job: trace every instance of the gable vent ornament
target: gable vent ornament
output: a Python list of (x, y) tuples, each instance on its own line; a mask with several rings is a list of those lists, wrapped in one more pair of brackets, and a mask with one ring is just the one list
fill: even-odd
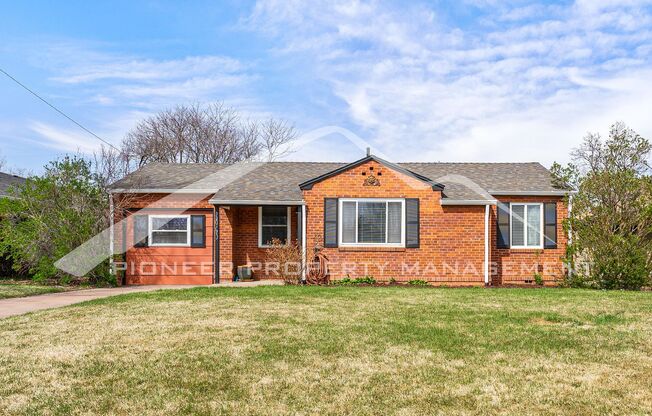
[(364, 181), (363, 186), (380, 186), (380, 182), (378, 178), (372, 174), (369, 174)]

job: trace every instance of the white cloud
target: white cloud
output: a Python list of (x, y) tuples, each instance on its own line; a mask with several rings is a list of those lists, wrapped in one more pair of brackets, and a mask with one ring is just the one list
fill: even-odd
[[(210, 55), (189, 56), (178, 59), (153, 59), (105, 51), (108, 45), (91, 45), (83, 42), (68, 41), (41, 45), (37, 48), (25, 48), (32, 64), (50, 73), (51, 86), (47, 96), (74, 118), (84, 114), (84, 124), (104, 138), (111, 138), (111, 142), (117, 145), (127, 132), (140, 120), (162, 109), (182, 104), (223, 101), (230, 105), (242, 105), (243, 115), (262, 113), (260, 105), (249, 88), (256, 78), (250, 67), (233, 58)], [(102, 142), (73, 126), (67, 127), (65, 120), (59, 125), (48, 122), (28, 121), (27, 125), (38, 143), (60, 151), (90, 153), (98, 149)]]
[(231, 58), (216, 56), (193, 56), (175, 60), (162, 60), (140, 59), (133, 57), (128, 57), (107, 55), (99, 56), (97, 60), (67, 67), (63, 70), (64, 74), (53, 78), (56, 81), (73, 84), (93, 82), (106, 79), (140, 81), (152, 81), (194, 77), (201, 75), (209, 75), (217, 73), (228, 74), (238, 72), (244, 69), (240, 62)]
[(312, 65), (306, 69), (329, 84), (334, 95), (342, 100), (353, 123), (388, 154), (400, 160), (537, 160), (547, 164), (555, 160), (566, 160), (569, 150), (576, 145), (587, 130), (603, 129), (616, 120), (624, 120), (641, 133), (652, 132), (652, 119), (645, 113), (652, 103), (652, 33), (649, 29), (652, 19), (648, 1), (581, 1), (566, 7), (521, 2), (517, 8), (486, 1), (475, 2), (478, 14), (475, 24), (459, 27), (439, 10), (422, 5), (400, 7), (381, 2), (347, 2), (303, 4), (260, 0), (245, 23), (280, 42), (274, 51), (288, 59), (302, 59)]
[(35, 121), (30, 124), (29, 128), (36, 133), (40, 143), (44, 145), (61, 151), (72, 152), (92, 153), (100, 148), (102, 143), (95, 138), (84, 132), (77, 129), (65, 129), (51, 124)]
[(123, 107), (128, 106), (150, 110), (157, 109), (182, 103), (220, 99), (227, 100), (232, 97), (236, 99), (251, 92), (246, 89), (257, 79), (251, 67), (234, 58), (216, 55), (203, 55), (187, 56), (176, 59), (153, 59), (141, 56), (105, 51), (112, 49), (111, 45), (91, 44), (75, 41), (60, 41), (40, 46), (30, 59), (33, 64), (50, 72), (50, 80), (67, 92), (72, 92), (76, 97), (85, 96), (88, 102), (108, 107)]

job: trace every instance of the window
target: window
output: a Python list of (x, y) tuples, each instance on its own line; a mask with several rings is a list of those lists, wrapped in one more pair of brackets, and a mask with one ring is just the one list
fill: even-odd
[(258, 231), (259, 241), (259, 247), (270, 247), (274, 238), (278, 239), (285, 243), (290, 240), (290, 207), (278, 206), (261, 206), (258, 213), (259, 223)]
[(163, 215), (149, 215), (149, 246), (190, 246), (190, 229), (189, 225), (190, 221), (188, 215), (175, 216)]
[(538, 203), (532, 204), (525, 204), (511, 203), (511, 248), (543, 248), (542, 235), (542, 227), (543, 215), (542, 204)]
[(343, 246), (352, 245), (375, 245), (404, 246), (405, 203), (403, 199), (340, 199), (339, 216), (339, 244)]

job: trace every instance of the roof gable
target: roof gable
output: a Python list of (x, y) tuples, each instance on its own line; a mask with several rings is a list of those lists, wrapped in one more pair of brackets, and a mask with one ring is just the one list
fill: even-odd
[(9, 188), (16, 186), (21, 185), (25, 183), (26, 179), (22, 177), (16, 175), (8, 174), (0, 172), (0, 197), (9, 197)]
[(373, 161), (383, 165), (388, 168), (423, 182), (431, 186), (433, 190), (438, 190), (440, 191), (444, 189), (444, 185), (433, 181), (430, 179), (420, 174), (416, 173), (397, 164), (385, 160), (373, 155), (368, 155), (368, 156), (348, 164), (344, 165), (318, 176), (299, 184), (299, 188), (302, 190), (310, 190), (314, 184), (334, 176), (368, 162)]

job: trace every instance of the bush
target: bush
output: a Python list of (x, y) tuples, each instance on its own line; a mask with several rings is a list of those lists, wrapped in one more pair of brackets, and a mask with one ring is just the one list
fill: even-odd
[(278, 274), (283, 280), (285, 284), (292, 285), (296, 285), (301, 283), (303, 266), (302, 257), (302, 251), (300, 246), (295, 242), (287, 244), (276, 238), (274, 238), (270, 247), (267, 251), (266, 261), (278, 264)]
[(334, 284), (339, 285), (360, 285), (367, 284), (372, 285), (377, 283), (375, 279), (371, 276), (366, 276), (353, 279), (351, 279), (347, 274), (346, 278), (334, 281)]
[(648, 161), (652, 152), (652, 144), (621, 123), (615, 123), (610, 129), (608, 138), (604, 140), (597, 134), (588, 134), (580, 147), (572, 152), (573, 163), (564, 168), (555, 163), (551, 168), (556, 185), (576, 189), (576, 194), (572, 196), (571, 218), (564, 220), (564, 230), (572, 234), (572, 244), (568, 245), (565, 261), (572, 266), (572, 273), (566, 280), (565, 284), (574, 287), (589, 287), (603, 289), (629, 289), (636, 290), (649, 285), (652, 272), (652, 210), (652, 180)]
[(594, 257), (588, 277), (584, 282), (590, 287), (595, 287), (603, 289), (617, 289), (636, 290), (648, 284), (650, 272), (648, 254), (635, 238), (631, 237), (614, 236), (611, 242), (603, 248), (605, 252), (599, 251)]
[[(44, 175), (40, 177), (29, 177), (25, 183), (14, 190), (15, 199), (1, 199), (0, 207), (0, 253), (8, 257), (13, 263), (14, 269), (28, 271), (36, 280), (55, 279), (62, 283), (68, 283), (73, 277), (54, 267), (54, 263), (61, 258), (108, 226), (108, 196), (100, 184), (101, 180), (92, 170), (90, 162), (80, 158), (65, 157), (46, 166)], [(93, 282), (103, 282), (110, 278), (108, 263), (106, 259), (87, 275)]]
[(540, 286), (544, 285), (544, 282), (542, 274), (537, 272), (533, 274), (535, 284)]
[(407, 282), (409, 285), (418, 286), (428, 286), (429, 284), (428, 282), (423, 280), (418, 279), (414, 279)]

